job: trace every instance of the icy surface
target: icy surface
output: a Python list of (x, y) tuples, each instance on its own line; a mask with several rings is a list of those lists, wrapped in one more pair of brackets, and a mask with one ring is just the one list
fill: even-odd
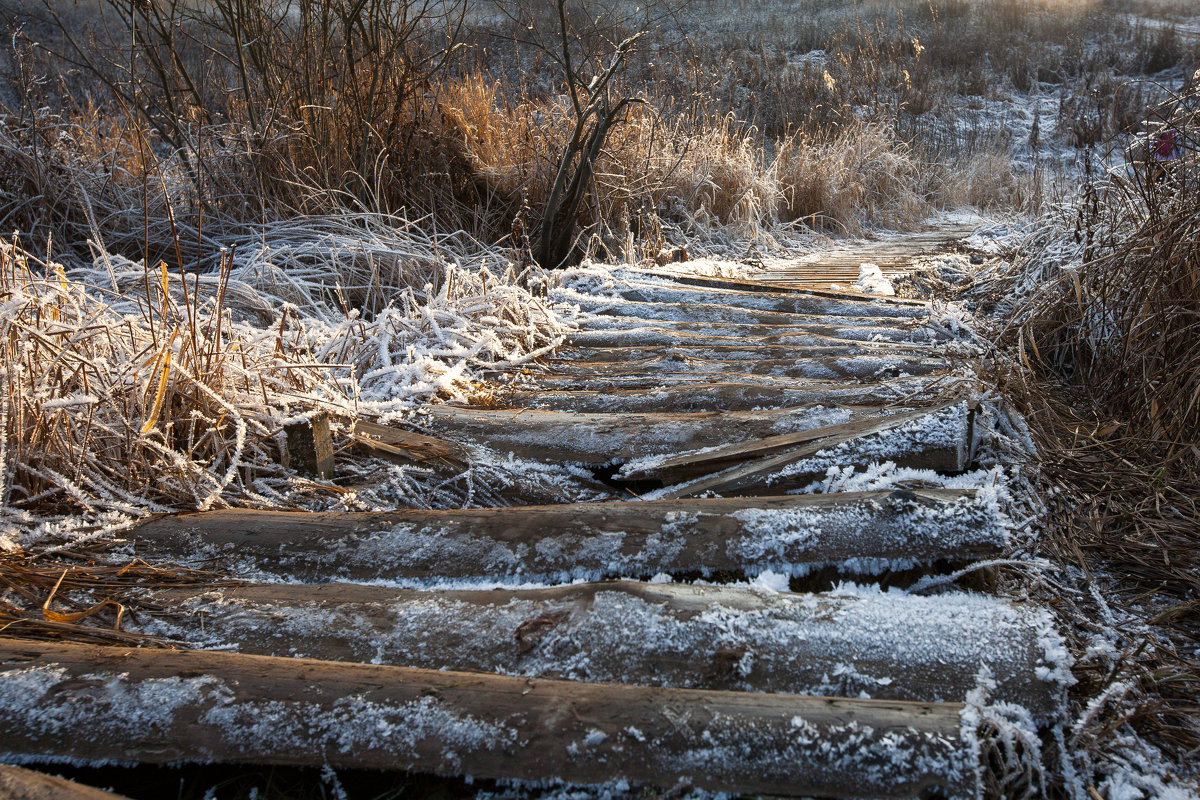
[[(351, 535), (296, 540), (286, 547), (258, 548), (251, 542), (239, 546), (211, 544), (185, 532), (175, 546), (176, 557), (198, 566), (219, 561), (241, 576), (258, 579), (345, 580), (386, 580), (400, 585), (423, 586), (439, 580), (498, 582), (559, 581), (717, 569), (743, 569), (753, 575), (768, 569), (802, 575), (801, 565), (840, 564), (858, 572), (869, 560), (927, 562), (971, 551), (1001, 552), (1008, 544), (1010, 522), (1002, 507), (1003, 495), (1000, 489), (986, 488), (976, 494), (947, 502), (931, 502), (905, 492), (866, 501), (853, 497), (832, 507), (745, 508), (727, 513), (645, 511), (636, 525), (616, 520), (577, 531), (562, 523), (522, 538), (504, 538), (477, 528), (432, 522), (366, 526)], [(963, 485), (984, 483), (991, 473), (975, 473), (956, 480)], [(702, 520), (712, 533), (702, 535), (695, 525)]]
[(996, 697), (1028, 707), (1043, 720), (1057, 712), (1071, 663), (1047, 613), (983, 596), (955, 593), (928, 597), (845, 586), (832, 595), (781, 594), (761, 585), (753, 589), (672, 585), (602, 584), (576, 587), (555, 597), (499, 597), (494, 593), (393, 592), (388, 600), (389, 592), (353, 593), (360, 599), (273, 602), (233, 590), (216, 590), (186, 603), (191, 621), (159, 621), (147, 631), (181, 637), (209, 647), (233, 644), (250, 652), (606, 682), (925, 701), (964, 701), (982, 664), (998, 677)]

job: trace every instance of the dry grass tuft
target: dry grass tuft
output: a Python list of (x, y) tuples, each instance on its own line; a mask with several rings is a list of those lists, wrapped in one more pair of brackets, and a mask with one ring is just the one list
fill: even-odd
[(774, 169), (782, 199), (781, 217), (786, 221), (805, 220), (822, 227), (835, 227), (855, 233), (863, 221), (893, 227), (904, 227), (925, 216), (931, 208), (920, 190), (923, 170), (909, 147), (898, 140), (890, 129), (877, 124), (855, 124), (828, 138), (815, 138), (802, 135), (792, 136), (780, 143)]

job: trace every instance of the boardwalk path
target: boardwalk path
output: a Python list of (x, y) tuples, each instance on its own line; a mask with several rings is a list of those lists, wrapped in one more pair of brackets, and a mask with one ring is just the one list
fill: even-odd
[[(425, 444), (446, 459), (507, 458), (514, 471), (570, 463), (571, 495), (595, 502), (473, 510), (313, 514), (231, 511), (164, 517), (142, 525), (129, 537), (135, 553), (148, 561), (222, 568), (253, 581), (233, 588), (164, 590), (152, 599), (167, 612), (142, 622), (144, 631), (191, 642), (196, 652), (151, 651), (2, 640), (1, 744), (13, 759), (104, 759), (158, 763), (191, 760), (397, 769), (543, 781), (685, 785), (732, 792), (849, 797), (971, 796), (977, 781), (978, 752), (969, 700), (983, 679), (991, 701), (1023, 706), (1032, 726), (1052, 725), (1064, 692), (1057, 637), (1045, 611), (948, 585), (935, 593), (894, 591), (1008, 551), (1010, 524), (995, 492), (971, 473), (982, 434), (974, 421), (970, 354), (928, 324), (927, 304), (832, 291), (856, 257), (898, 270), (933, 240), (914, 238), (903, 247), (845, 255), (832, 265), (774, 269), (756, 283), (626, 270), (615, 279), (570, 281), (556, 296), (583, 309), (581, 330), (559, 351), (516, 374), (500, 375), (489, 407), (434, 407), (424, 418)], [(885, 462), (922, 471), (881, 491), (840, 491), (830, 477)], [(407, 434), (364, 425), (359, 433), (399, 452), (414, 444)], [(831, 492), (786, 494), (824, 480)]]

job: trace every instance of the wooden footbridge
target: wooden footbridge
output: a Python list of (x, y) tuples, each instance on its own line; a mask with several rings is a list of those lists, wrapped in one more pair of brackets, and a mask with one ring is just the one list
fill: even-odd
[[(149, 649), (0, 639), (0, 745), (7, 761), (219, 762), (373, 768), (545, 782), (699, 788), (744, 794), (845, 797), (976, 796), (988, 740), (968, 702), (1023, 706), (1034, 725), (1052, 725), (1065, 691), (1058, 639), (1045, 610), (989, 596), (978, 579), (970, 591), (949, 579), (955, 569), (1008, 554), (1011, 524), (993, 487), (936, 480), (969, 472), (986, 435), (973, 407), (973, 362), (928, 324), (926, 303), (831, 290), (839, 278), (806, 266), (792, 277), (777, 268), (758, 282), (625, 270), (612, 279), (568, 281), (556, 298), (580, 305), (582, 325), (559, 350), (532, 365), (493, 377), (491, 399), (483, 406), (436, 405), (420, 416), (420, 432), (361, 423), (353, 435), (379, 456), (463, 464), (479, 458), (507, 459), (513, 470), (564, 464), (582, 502), (463, 510), (313, 513), (231, 510), (157, 517), (128, 533), (128, 552), (150, 563), (217, 569), (244, 581), (234, 586), (162, 589), (147, 601), (161, 613), (140, 618), (141, 632), (188, 644), (190, 649)], [(889, 462), (912, 473), (884, 489), (839, 490), (849, 476)]]

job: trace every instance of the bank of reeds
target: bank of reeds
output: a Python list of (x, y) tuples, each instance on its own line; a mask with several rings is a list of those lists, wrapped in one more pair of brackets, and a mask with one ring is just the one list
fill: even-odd
[(1146, 147), (1129, 148), (1140, 159), (1092, 184), (1070, 213), (1044, 226), (1019, 259), (1016, 279), (1002, 290), (1020, 295), (1000, 340), (1019, 362), (1007, 388), (1023, 407), (1039, 450), (1039, 466), (1046, 493), (1048, 530), (1042, 545), (1062, 562), (1079, 566), (1094, 594), (1060, 601), (1072, 620), (1098, 618), (1124, 632), (1123, 651), (1106, 666), (1077, 671), (1085, 679), (1075, 692), (1088, 703), (1117, 686), (1122, 697), (1107, 700), (1125, 716), (1110, 714), (1095, 740), (1118, 735), (1126, 722), (1178, 756), (1200, 746), (1200, 713), (1194, 701), (1200, 686), (1200, 663), (1187, 655), (1200, 634), (1197, 598), (1200, 588), (1200, 327), (1200, 88), (1194, 87), (1158, 109), (1157, 131), (1172, 126), (1182, 134), (1185, 158), (1165, 167), (1146, 157)]

